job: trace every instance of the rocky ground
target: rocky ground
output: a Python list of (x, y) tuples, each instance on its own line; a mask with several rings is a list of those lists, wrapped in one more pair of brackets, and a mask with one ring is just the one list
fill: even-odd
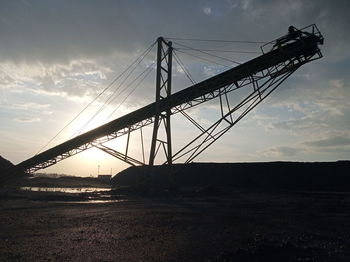
[(103, 203), (94, 203), (65, 198), (46, 200), (38, 195), (30, 197), (18, 194), (3, 193), (0, 198), (0, 261), (221, 261), (336, 261), (350, 261), (350, 195), (346, 193), (310, 193), (300, 192), (288, 193), (254, 192), (250, 191), (227, 194), (194, 194), (152, 195), (144, 196), (132, 194), (121, 195), (115, 192), (114, 197), (115, 202)]

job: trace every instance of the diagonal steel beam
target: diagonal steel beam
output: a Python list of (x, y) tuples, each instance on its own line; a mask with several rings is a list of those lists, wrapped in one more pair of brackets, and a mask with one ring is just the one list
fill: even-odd
[(145, 165), (146, 164), (138, 160), (120, 152), (104, 145), (98, 145), (95, 147), (119, 159), (133, 166), (141, 165)]

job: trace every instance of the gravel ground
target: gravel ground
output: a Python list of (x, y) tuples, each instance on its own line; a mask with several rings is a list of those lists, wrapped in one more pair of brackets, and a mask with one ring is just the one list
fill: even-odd
[(241, 192), (223, 196), (169, 197), (147, 197), (125, 196), (124, 201), (109, 203), (95, 203), (67, 201), (43, 201), (3, 197), (0, 201), (0, 261), (7, 261), (223, 261), (344, 261), (350, 261), (350, 194), (310, 193), (267, 193)]

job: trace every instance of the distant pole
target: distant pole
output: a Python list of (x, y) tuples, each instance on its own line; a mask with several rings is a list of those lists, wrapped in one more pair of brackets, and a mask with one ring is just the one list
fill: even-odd
[(99, 175), (100, 169), (100, 165), (98, 165), (98, 168), (97, 175)]

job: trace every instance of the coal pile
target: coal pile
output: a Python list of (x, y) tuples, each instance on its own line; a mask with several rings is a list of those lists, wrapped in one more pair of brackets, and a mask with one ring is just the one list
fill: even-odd
[(10, 161), (0, 156), (0, 186), (2, 186), (6, 184), (12, 184), (16, 183), (24, 177), (26, 175), (22, 172), (15, 172), (13, 168), (14, 166)]
[(133, 186), (140, 187), (138, 186), (173, 187), (230, 187), (242, 189), (265, 190), (333, 191), (344, 192), (350, 192), (350, 177), (347, 172), (350, 168), (350, 161), (337, 161), (335, 162), (269, 162), (247, 163), (193, 163), (185, 165), (181, 164), (176, 164), (170, 167), (166, 166), (160, 166), (150, 167), (146, 166), (129, 168), (119, 173), (112, 179), (112, 183), (119, 185)]
[(4, 158), (0, 155), (0, 170), (5, 170), (10, 168), (14, 166), (10, 161)]

